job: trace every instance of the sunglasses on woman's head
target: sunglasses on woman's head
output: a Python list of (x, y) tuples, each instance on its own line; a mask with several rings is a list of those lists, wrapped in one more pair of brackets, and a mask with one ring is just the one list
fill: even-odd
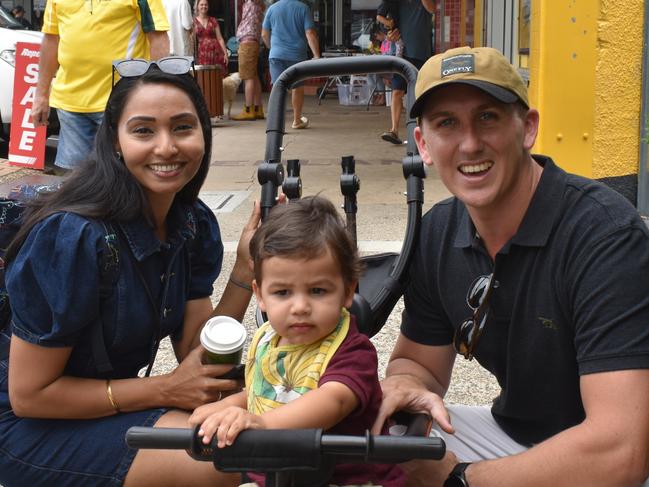
[(117, 72), (121, 78), (142, 76), (149, 70), (151, 66), (155, 66), (163, 72), (170, 74), (179, 75), (186, 74), (194, 70), (194, 59), (190, 56), (169, 56), (156, 60), (147, 60), (139, 58), (113, 61), (112, 65), (113, 69), (112, 71), (113, 85), (115, 84), (115, 72)]
[(477, 345), (480, 336), (488, 318), (489, 312), (489, 300), (494, 289), (498, 287), (499, 283), (494, 278), (494, 274), (480, 276), (474, 280), (469, 288), (466, 299), (467, 304), (473, 311), (472, 316), (464, 320), (460, 326), (456, 329), (454, 336), (454, 349), (468, 360), (472, 360), (474, 351)]

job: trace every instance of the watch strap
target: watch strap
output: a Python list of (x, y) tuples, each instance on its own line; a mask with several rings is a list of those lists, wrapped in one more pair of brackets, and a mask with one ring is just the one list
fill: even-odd
[(465, 487), (470, 487), (465, 475), (466, 470), (471, 463), (469, 462), (461, 462), (455, 465), (455, 466), (449, 475), (449, 479), (454, 478), (461, 481)]

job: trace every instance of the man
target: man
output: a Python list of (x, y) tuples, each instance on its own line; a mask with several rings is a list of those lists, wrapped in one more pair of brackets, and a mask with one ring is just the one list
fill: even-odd
[[(294, 64), (307, 59), (307, 43), (315, 59), (320, 57), (319, 41), (310, 10), (305, 4), (298, 0), (280, 0), (268, 8), (262, 26), (262, 38), (266, 46), (270, 49), (269, 60), (271, 79), (273, 84), (283, 71)], [(309, 124), (308, 118), (302, 115), (304, 96), (303, 83), (297, 83), (291, 91), (291, 97), (294, 119), (292, 125), (292, 129), (306, 129)]]
[(50, 105), (56, 108), (60, 126), (59, 142), (55, 162), (54, 174), (63, 174), (74, 167), (89, 154), (112, 86), (112, 61), (124, 58), (147, 58), (158, 59), (169, 54), (169, 43), (166, 31), (169, 27), (161, 0), (145, 0), (128, 4), (112, 1), (88, 1), (80, 3), (72, 0), (48, 0), (43, 18), (43, 39), (40, 52), (39, 75), (32, 112), (32, 119), (36, 126), (47, 124)]
[[(383, 385), (384, 399), (375, 429), (394, 410), (405, 409), (430, 413), (447, 446), (447, 455), (442, 462), (410, 463), (410, 482), (448, 487), (535, 486), (648, 486), (649, 469), (649, 232), (628, 200), (602, 184), (564, 172), (548, 157), (529, 154), (537, 136), (539, 113), (529, 107), (527, 87), (516, 70), (496, 49), (463, 47), (430, 58), (419, 73), (411, 116), (420, 118), (414, 135), (423, 161), (436, 167), (441, 179), (454, 197), (435, 205), (424, 218), (419, 245), (412, 264), (401, 331), (390, 360)], [(445, 406), (442, 400), (450, 381), (456, 352), (476, 360), (496, 376), (503, 391), (490, 407)]]
[(262, 103), (262, 87), (258, 72), (262, 23), (264, 18), (264, 4), (262, 0), (246, 0), (243, 5), (241, 19), (236, 32), (236, 36), (239, 43), (238, 54), (238, 65), (240, 78), (244, 81), (244, 89), (245, 103), (244, 108), (240, 114), (236, 115), (231, 119), (241, 121), (252, 120), (265, 118)]
[[(399, 4), (399, 27), (390, 32), (389, 40), (393, 42), (403, 39), (404, 49), (403, 57), (419, 69), (431, 55), (432, 51), (431, 41), (432, 33), (431, 15), (434, 10), (434, 0), (402, 0)], [(391, 128), (381, 135), (382, 139), (393, 144), (403, 144), (399, 136), (399, 131), (403, 106), (403, 100), (407, 87), (407, 82), (402, 76), (395, 74), (392, 79)]]
[(14, 18), (20, 22), (26, 29), (33, 29), (33, 26), (25, 16), (25, 11), (22, 5), (18, 5), (13, 8), (11, 12)]
[(193, 14), (188, 0), (163, 0), (163, 4), (170, 26), (168, 33), (170, 50), (170, 55), (185, 56), (193, 55), (193, 42), (192, 38), (193, 22)]

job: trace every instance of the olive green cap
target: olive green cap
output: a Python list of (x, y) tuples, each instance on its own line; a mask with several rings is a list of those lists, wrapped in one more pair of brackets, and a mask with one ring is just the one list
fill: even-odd
[(414, 118), (419, 117), (424, 107), (426, 98), (436, 89), (450, 83), (468, 84), (477, 87), (502, 102), (507, 103), (513, 103), (520, 101), (529, 108), (527, 86), (515, 67), (496, 49), (487, 47), (461, 47), (448, 50), (432, 57), (420, 68), (415, 87), (415, 101), (409, 115)]

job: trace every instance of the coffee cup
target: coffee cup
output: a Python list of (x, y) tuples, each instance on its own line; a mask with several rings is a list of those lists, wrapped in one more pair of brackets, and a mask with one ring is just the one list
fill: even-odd
[(239, 364), (241, 361), (243, 348), (246, 340), (247, 335), (245, 327), (238, 321), (228, 316), (216, 316), (207, 321), (202, 330), (200, 336), (201, 345), (206, 349), (206, 362), (214, 364)]

